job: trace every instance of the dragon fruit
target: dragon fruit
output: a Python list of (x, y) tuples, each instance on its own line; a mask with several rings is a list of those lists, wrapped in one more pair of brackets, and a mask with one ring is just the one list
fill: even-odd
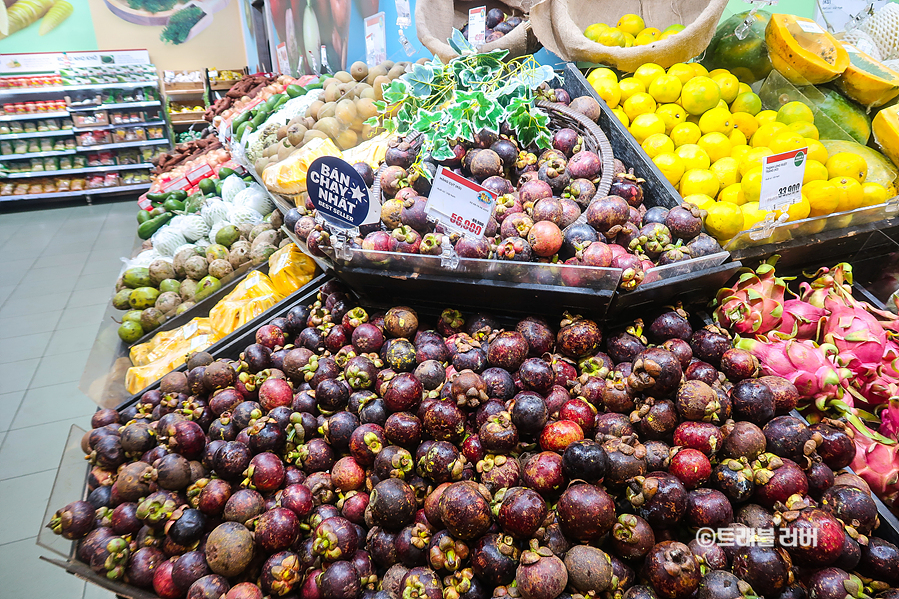
[(819, 325), (822, 319), (826, 317), (828, 313), (826, 309), (812, 305), (800, 299), (791, 299), (784, 302), (781, 322), (774, 331), (771, 331), (771, 335), (777, 338), (784, 339), (794, 338), (812, 340), (817, 339)]
[(891, 398), (880, 413), (881, 424), (878, 430), (879, 433), (894, 440), (899, 438), (899, 396)]
[(718, 293), (714, 302), (717, 306), (713, 315), (718, 324), (741, 335), (755, 334), (762, 335), (772, 330), (781, 323), (786, 287), (785, 279), (774, 276), (774, 263), (777, 259), (773, 259), (768, 262), (761, 264), (756, 271), (749, 270), (743, 273), (733, 288), (722, 288)]
[(881, 363), (887, 348), (886, 332), (872, 314), (860, 308), (852, 308), (829, 296), (825, 301), (825, 309), (830, 310), (830, 316), (823, 321), (819, 338), (826, 343), (834, 345), (839, 352), (839, 360), (857, 376), (866, 377), (873, 375)]
[(894, 505), (899, 494), (899, 446), (895, 442), (888, 444), (874, 439), (856, 430), (854, 436), (857, 452), (851, 466), (855, 473), (865, 480), (873, 492), (889, 505)]
[(748, 351), (759, 359), (763, 374), (780, 376), (792, 382), (803, 397), (815, 400), (821, 410), (828, 399), (841, 399), (844, 393), (840, 380), (852, 375), (848, 369), (837, 367), (830, 357), (838, 352), (834, 346), (826, 344), (819, 345), (810, 340), (791, 339), (772, 341), (763, 337), (759, 339), (740, 338), (734, 346)]

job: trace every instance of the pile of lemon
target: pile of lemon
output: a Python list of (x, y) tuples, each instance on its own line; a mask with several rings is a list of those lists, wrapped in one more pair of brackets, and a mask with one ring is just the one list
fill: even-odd
[(635, 14), (627, 14), (622, 16), (614, 27), (608, 25), (604, 23), (595, 23), (587, 27), (584, 34), (587, 38), (597, 43), (608, 46), (629, 47), (646, 45), (661, 40), (665, 39), (682, 31), (685, 27), (679, 24), (670, 25), (664, 30), (652, 27), (646, 27), (643, 18)]
[(895, 192), (878, 183), (866, 182), (868, 167), (863, 157), (846, 152), (830, 155), (820, 140), (811, 109), (801, 102), (788, 102), (777, 111), (763, 110), (760, 98), (728, 71), (721, 69), (709, 72), (698, 63), (678, 63), (667, 70), (651, 62), (640, 67), (631, 75), (621, 79), (610, 69), (596, 68), (587, 79), (683, 198), (708, 212), (705, 224), (707, 231), (722, 243), (765, 220), (769, 213), (759, 209), (763, 159), (767, 156), (808, 147), (801, 201), (789, 207), (787, 214), (789, 222), (884, 203)]

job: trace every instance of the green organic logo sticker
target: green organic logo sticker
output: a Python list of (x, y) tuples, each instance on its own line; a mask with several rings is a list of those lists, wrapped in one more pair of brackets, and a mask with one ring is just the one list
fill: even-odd
[(794, 165), (798, 167), (802, 164), (805, 158), (805, 154), (801, 151), (798, 151), (794, 158)]

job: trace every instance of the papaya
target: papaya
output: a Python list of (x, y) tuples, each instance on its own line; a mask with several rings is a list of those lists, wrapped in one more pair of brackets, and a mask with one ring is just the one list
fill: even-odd
[(882, 152), (899, 168), (899, 105), (893, 106), (880, 110), (873, 119), (872, 127), (875, 141), (879, 146)]
[(733, 15), (720, 24), (709, 45), (702, 63), (708, 70), (727, 69), (743, 83), (751, 84), (766, 77), (773, 68), (765, 41), (765, 31), (772, 13), (760, 10), (752, 15), (752, 23), (742, 40), (737, 36), (736, 31), (751, 13), (746, 11)]
[(836, 39), (812, 20), (787, 14), (773, 14), (765, 29), (765, 39), (772, 64), (785, 78), (795, 85), (822, 84), (833, 80), (840, 76), (850, 64), (848, 53)]
[(883, 105), (899, 95), (899, 74), (854, 46), (849, 44), (842, 44), (849, 54), (850, 64), (840, 77), (834, 83), (837, 88), (850, 98), (869, 108)]

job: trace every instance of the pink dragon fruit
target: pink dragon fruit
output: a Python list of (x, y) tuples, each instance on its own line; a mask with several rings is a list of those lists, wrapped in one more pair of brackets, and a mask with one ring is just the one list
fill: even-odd
[(713, 304), (717, 306), (713, 315), (718, 324), (741, 335), (757, 334), (762, 335), (777, 327), (781, 322), (786, 284), (784, 279), (775, 276), (774, 269), (775, 258), (766, 263), (761, 264), (756, 271), (749, 271), (742, 273), (734, 288), (723, 288), (719, 291)]
[(899, 396), (889, 399), (889, 401), (880, 413), (881, 424), (878, 430), (879, 433), (887, 437), (895, 440), (899, 439)]
[(840, 399), (843, 395), (841, 380), (852, 375), (847, 369), (837, 367), (831, 359), (837, 350), (831, 345), (819, 345), (809, 340), (792, 339), (772, 341), (763, 337), (759, 339), (740, 338), (734, 346), (750, 352), (758, 358), (761, 364), (763, 374), (780, 376), (791, 381), (803, 397), (815, 400), (821, 410), (827, 399)]
[(880, 442), (856, 431), (854, 436), (857, 452), (851, 466), (855, 473), (865, 480), (873, 492), (889, 505), (894, 505), (899, 494), (899, 445)]
[(839, 360), (858, 377), (871, 377), (880, 366), (887, 348), (887, 336), (881, 325), (872, 314), (859, 307), (850, 307), (829, 296), (825, 301), (825, 309), (830, 310), (830, 316), (823, 321), (820, 333), (820, 340), (833, 345), (839, 350)]
[(826, 309), (812, 305), (800, 299), (792, 299), (784, 302), (783, 307), (782, 321), (770, 334), (776, 338), (785, 339), (793, 338), (813, 340), (817, 340), (818, 328), (821, 320), (828, 314)]

